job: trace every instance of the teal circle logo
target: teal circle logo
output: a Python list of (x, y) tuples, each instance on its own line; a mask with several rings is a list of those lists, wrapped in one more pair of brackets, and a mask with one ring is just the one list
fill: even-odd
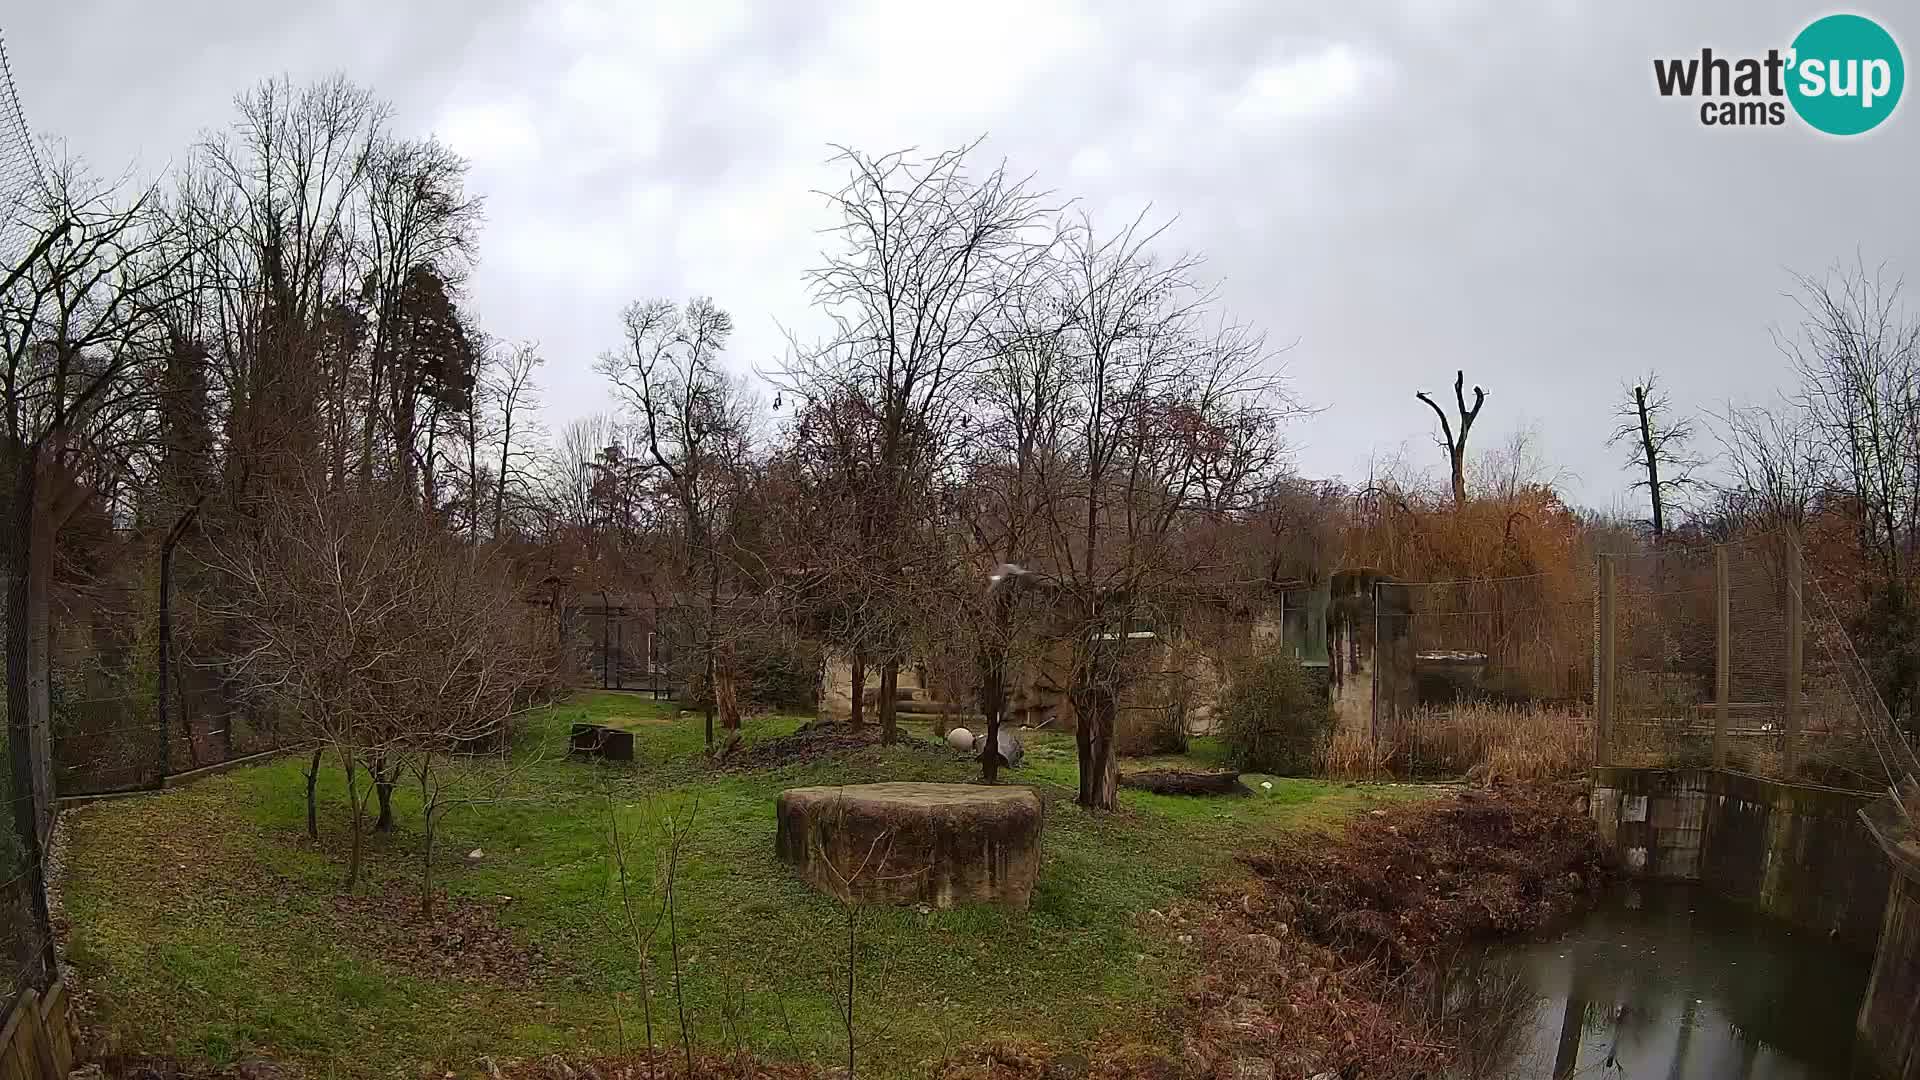
[(1804, 121), (1819, 131), (1835, 135), (1854, 135), (1869, 131), (1885, 120), (1899, 103), (1904, 83), (1904, 66), (1898, 45), (1887, 31), (1871, 19), (1851, 14), (1834, 14), (1811, 23), (1793, 40), (1787, 94), (1794, 109)]

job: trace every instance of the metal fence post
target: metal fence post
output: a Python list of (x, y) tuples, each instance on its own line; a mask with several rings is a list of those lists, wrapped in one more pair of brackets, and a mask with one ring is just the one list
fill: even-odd
[(1595, 719), (1595, 766), (1605, 766), (1611, 763), (1612, 735), (1616, 706), (1616, 594), (1615, 569), (1612, 558), (1605, 554), (1598, 555), (1599, 599), (1598, 607), (1599, 619), (1596, 653), (1599, 671), (1596, 686)]
[(1715, 714), (1712, 741), (1712, 760), (1715, 767), (1724, 769), (1728, 762), (1728, 739), (1730, 708), (1731, 654), (1730, 581), (1728, 550), (1726, 544), (1717, 544), (1715, 550), (1716, 668)]
[(1797, 775), (1801, 750), (1802, 723), (1801, 694), (1802, 686), (1804, 621), (1802, 615), (1803, 587), (1803, 569), (1802, 554), (1797, 535), (1790, 531), (1786, 535), (1786, 577), (1787, 665), (1786, 680), (1784, 770), (1789, 781)]

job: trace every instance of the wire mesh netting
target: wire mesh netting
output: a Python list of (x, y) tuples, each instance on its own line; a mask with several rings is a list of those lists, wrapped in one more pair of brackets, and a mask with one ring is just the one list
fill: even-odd
[(1375, 648), (1370, 752), (1400, 771), (1456, 774), (1485, 759), (1486, 745), (1523, 734), (1566, 763), (1573, 739), (1598, 764), (1663, 768), (1720, 766), (1762, 777), (1879, 792), (1897, 777), (1920, 773), (1920, 763), (1884, 705), (1833, 607), (1804, 573), (1796, 545), (1782, 533), (1721, 545), (1668, 543), (1654, 549), (1598, 556), (1590, 573), (1455, 582), (1381, 583), (1375, 588)]
[(31, 134), (13, 82), (4, 38), (0, 36), (0, 269), (0, 273), (13, 269), (32, 246), (33, 235), (25, 220), (33, 193), (43, 181)]
[(1375, 588), (1372, 740), (1380, 757), (1404, 773), (1460, 773), (1485, 757), (1485, 744), (1522, 728), (1539, 728), (1543, 738), (1559, 745), (1588, 742), (1593, 684), (1594, 600), (1590, 572), (1466, 581), (1380, 584)]
[(222, 685), (199, 685), (192, 673), (171, 689), (164, 731), (154, 692), (79, 696), (56, 688), (52, 706), (50, 747), (55, 791), (62, 797), (96, 795), (157, 788), (172, 776), (281, 748), (286, 738), (285, 727), (235, 699)]
[[(17, 718), (7, 709), (4, 744), (6, 768), (0, 768), (0, 788), (5, 794), (0, 835), (0, 933), (5, 939), (0, 954), (0, 995), (4, 995), (4, 1011), (10, 1011), (15, 997), (29, 987), (45, 990), (54, 978), (50, 924), (44, 892), (41, 838), (37, 829), (33, 785), (19, 767), (31, 761), (26, 746), (16, 746), (11, 731)], [(42, 178), (30, 131), (16, 93), (3, 41), (0, 37), (0, 282), (10, 278), (33, 248), (35, 238), (27, 217)], [(0, 556), (6, 566), (14, 566), (20, 531), (10, 499), (0, 501)], [(0, 642), (25, 639), (24, 627), (10, 621), (0, 628)]]
[(1716, 672), (1716, 581), (1713, 553), (1670, 546), (1654, 552), (1612, 556), (1614, 591), (1614, 710), (1610, 736), (1610, 764), (1706, 765), (1711, 763), (1713, 730), (1710, 705), (1714, 700)]
[(1718, 765), (1762, 777), (1869, 791), (1885, 790), (1898, 755), (1911, 753), (1884, 708), (1841, 623), (1801, 569), (1799, 552), (1787, 535), (1770, 534), (1720, 546), (1668, 546), (1654, 552), (1610, 556), (1614, 577), (1612, 714), (1604, 764), (1671, 768)]
[(694, 613), (642, 599), (613, 598), (591, 601), (574, 612), (571, 640), (575, 665), (592, 684), (604, 689), (645, 691), (657, 697), (669, 696), (676, 688), (676, 675), (698, 652), (683, 645), (693, 638)]

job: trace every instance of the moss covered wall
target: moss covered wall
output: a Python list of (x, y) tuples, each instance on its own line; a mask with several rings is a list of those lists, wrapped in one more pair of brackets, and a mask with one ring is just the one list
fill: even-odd
[(1602, 835), (1630, 874), (1702, 882), (1721, 894), (1795, 924), (1825, 932), (1861, 949), (1872, 949), (1879, 937), (1890, 883), (1888, 862), (1858, 816), (1870, 797), (1841, 790), (1780, 783), (1713, 769), (1658, 770), (1610, 767), (1593, 770), (1591, 812)]

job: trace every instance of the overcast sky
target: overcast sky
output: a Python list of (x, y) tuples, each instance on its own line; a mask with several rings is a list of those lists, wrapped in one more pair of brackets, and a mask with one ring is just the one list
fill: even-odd
[[(829, 143), (877, 151), (987, 138), (984, 150), (1113, 223), (1146, 207), (1175, 220), (1168, 246), (1204, 253), (1228, 311), (1294, 347), (1283, 359), (1298, 393), (1325, 410), (1291, 433), (1304, 474), (1363, 476), (1370, 458), (1404, 452), (1439, 468), (1417, 389), (1446, 390), (1456, 366), (1490, 391), (1475, 441), (1484, 448), (1531, 424), (1577, 502), (1613, 507), (1629, 479), (1605, 441), (1621, 386), (1651, 367), (1688, 410), (1770, 396), (1787, 374), (1769, 332), (1793, 322), (1789, 275), (1859, 256), (1919, 275), (1914, 178), (1920, 171), (1920, 103), (1906, 103), (1873, 134), (1836, 140), (1802, 127), (1714, 129), (1700, 125), (1695, 105), (1657, 97), (1651, 59), (1715, 51), (1760, 55), (1830, 9), (1820, 2), (1295, 3), (1061, 4), (1024, 0), (959, 3), (394, 0), (278, 4), (264, 0), (64, 0), (10, 4), (0, 16), (22, 102), (37, 132), (62, 136), (100, 172), (162, 172), (203, 129), (230, 121), (232, 94), (271, 74), (306, 80), (341, 70), (396, 103), (398, 131), (436, 134), (469, 158), (488, 213), (471, 301), (490, 333), (543, 344), (550, 422), (613, 407), (590, 362), (618, 340), (618, 311), (633, 298), (709, 294), (737, 316), (732, 361), (745, 371), (778, 358), (783, 329), (812, 326), (803, 279), (830, 220), (815, 189), (835, 184)], [(1920, 11), (1884, 2), (1858, 8), (1910, 43)]]

